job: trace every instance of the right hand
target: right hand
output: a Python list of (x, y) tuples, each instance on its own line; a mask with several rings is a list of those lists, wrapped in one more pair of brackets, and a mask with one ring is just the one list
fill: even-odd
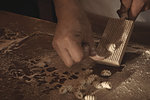
[[(77, 19), (73, 19), (68, 21), (60, 22), (58, 22), (56, 29), (56, 30), (52, 45), (64, 62), (66, 66), (70, 67), (71, 66), (75, 63), (77, 63), (81, 61), (85, 55), (85, 53), (91, 55), (95, 55), (96, 51), (95, 53), (94, 43), (92, 35), (92, 31), (91, 26), (87, 19), (83, 17), (81, 20)], [(86, 46), (84, 49), (82, 43), (86, 44)]]

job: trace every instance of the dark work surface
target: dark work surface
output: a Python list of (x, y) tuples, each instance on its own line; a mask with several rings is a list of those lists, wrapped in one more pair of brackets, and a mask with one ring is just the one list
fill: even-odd
[[(5, 12), (0, 12), (0, 33), (6, 33), (0, 36), (0, 96), (0, 100), (77, 100), (73, 94), (71, 93), (64, 95), (59, 94), (58, 90), (61, 86), (70, 84), (75, 87), (78, 83), (83, 75), (86, 69), (92, 69), (94, 74), (98, 75), (100, 77), (100, 81), (108, 81), (112, 83), (112, 90), (101, 90), (94, 95), (100, 100), (146, 100), (150, 99), (150, 84), (149, 86), (150, 80), (150, 46), (145, 44), (139, 44), (139, 42), (134, 41), (129, 43), (121, 66), (119, 67), (115, 67), (98, 64), (90, 59), (89, 58), (85, 59), (80, 63), (75, 65), (70, 68), (66, 67), (52, 47), (51, 42), (52, 44), (53, 34), (55, 30), (55, 24), (46, 21), (33, 18), (27, 17)], [(108, 77), (104, 77), (100, 76), (100, 72), (104, 69), (108, 69), (112, 72), (112, 76)], [(99, 39), (99, 34), (95, 35), (95, 39)]]

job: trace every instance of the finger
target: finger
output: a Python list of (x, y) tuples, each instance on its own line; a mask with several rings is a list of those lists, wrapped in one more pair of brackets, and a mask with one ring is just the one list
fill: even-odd
[(67, 47), (66, 49), (67, 49), (70, 55), (74, 62), (80, 62), (82, 60), (83, 56), (83, 51), (81, 46), (81, 42), (80, 44), (73, 40), (74, 39), (68, 38), (66, 39), (65, 39)]
[(133, 0), (121, 0), (121, 4), (125, 11), (128, 11), (130, 8), (132, 4)]
[(120, 8), (117, 12), (120, 18), (124, 19), (128, 19), (128, 12), (131, 6), (132, 2), (132, 0), (120, 0), (121, 4)]
[(123, 12), (127, 12), (130, 8), (133, 1), (134, 0), (121, 0), (121, 8), (120, 8)]
[(118, 9), (117, 13), (121, 19), (128, 19), (128, 12), (122, 12), (119, 10)]
[(144, 6), (144, 2), (141, 0), (133, 0), (130, 11), (129, 12), (129, 19), (134, 20), (136, 19), (139, 14), (142, 10), (142, 9)]
[(71, 57), (67, 51), (64, 47), (64, 45), (53, 43), (53, 46), (56, 51), (61, 58), (65, 64), (66, 66), (71, 67), (73, 65), (73, 61)]

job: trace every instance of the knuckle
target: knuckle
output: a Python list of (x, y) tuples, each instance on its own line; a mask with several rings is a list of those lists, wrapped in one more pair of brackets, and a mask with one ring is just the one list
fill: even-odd
[(70, 41), (70, 38), (72, 38), (68, 35), (64, 37), (64, 41)]

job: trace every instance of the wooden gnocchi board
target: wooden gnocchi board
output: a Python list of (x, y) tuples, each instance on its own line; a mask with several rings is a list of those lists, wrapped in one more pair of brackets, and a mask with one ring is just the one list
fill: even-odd
[[(112, 18), (111, 17), (108, 21), (105, 29), (101, 39), (97, 48), (97, 53), (99, 54), (93, 57), (90, 57), (94, 60), (102, 64), (104, 64), (112, 66), (120, 66), (121, 62), (127, 46), (129, 40), (134, 26), (134, 22), (130, 20), (116, 19)], [(104, 57), (103, 58), (103, 59), (100, 58)]]

